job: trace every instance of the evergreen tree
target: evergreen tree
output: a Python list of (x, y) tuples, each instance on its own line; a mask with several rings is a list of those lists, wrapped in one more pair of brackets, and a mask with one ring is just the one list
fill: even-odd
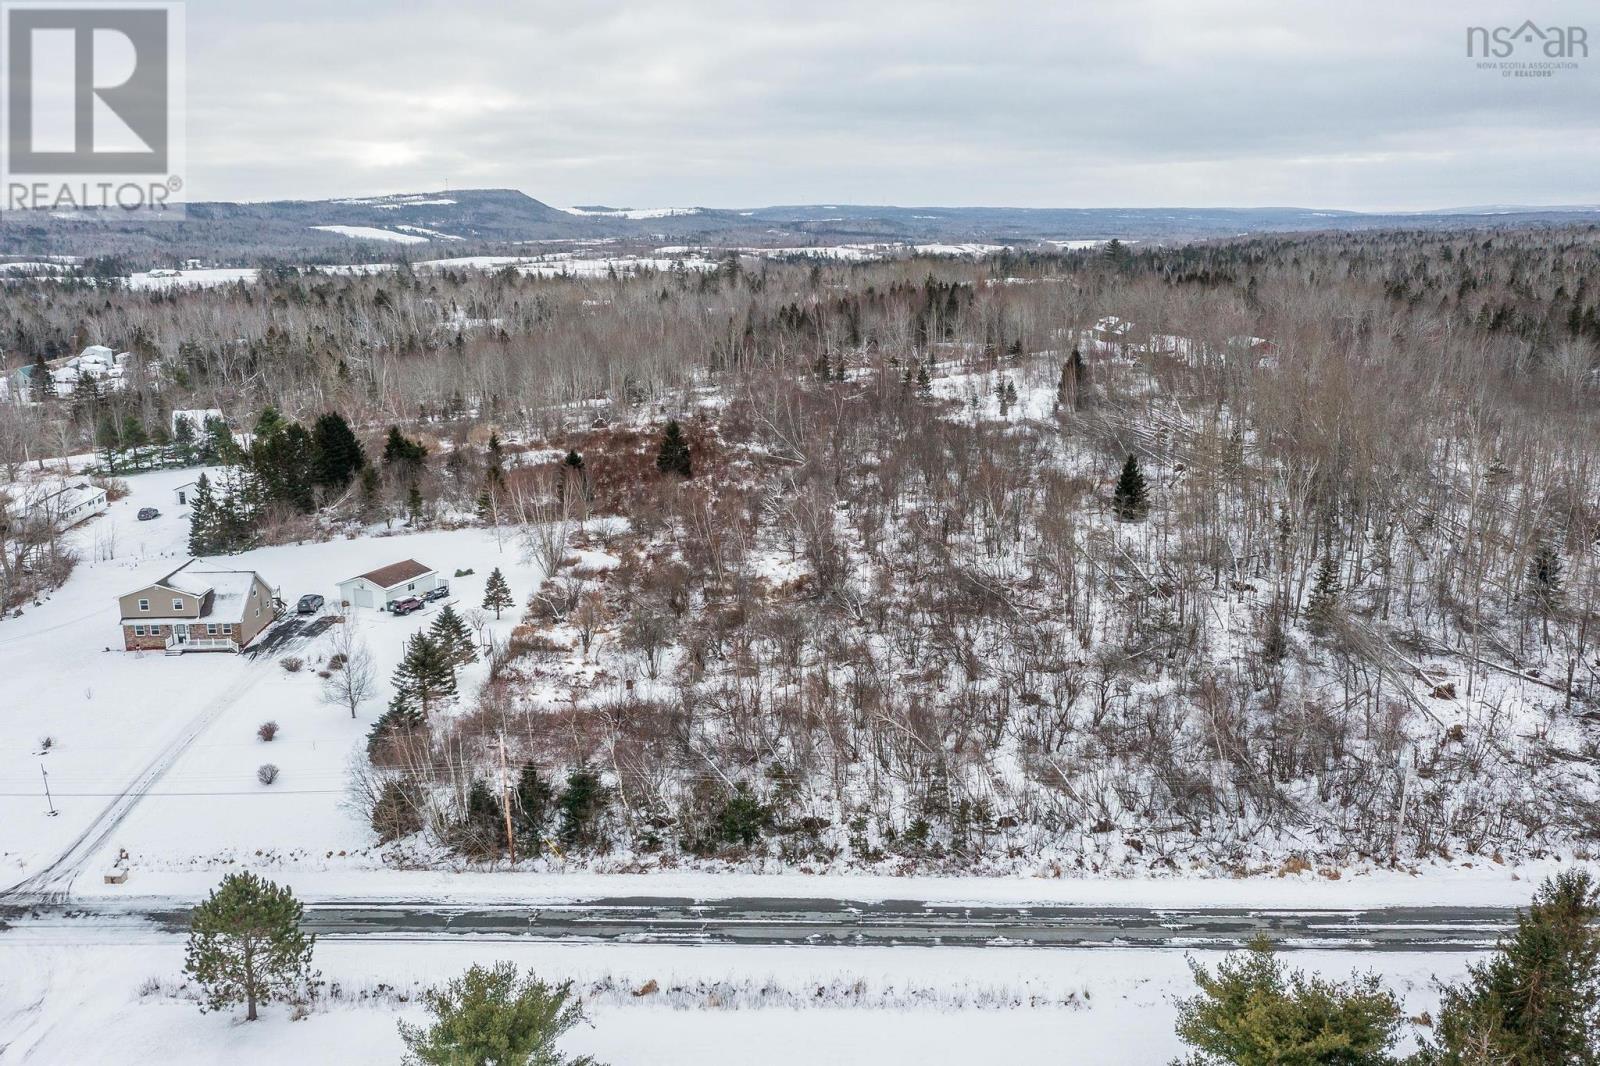
[(925, 397), (930, 396), (932, 391), (931, 379), (926, 365), (919, 364), (916, 376), (916, 384), (919, 394)]
[(1063, 363), (1058, 384), (1057, 403), (1074, 410), (1078, 405), (1084, 382), (1085, 367), (1080, 351), (1074, 346), (1067, 361)]
[(575, 450), (570, 450), (563, 461), (560, 481), (558, 483), (558, 491), (562, 499), (566, 500), (569, 489), (576, 496), (584, 499), (588, 499), (588, 478), (582, 456)]
[(414, 481), (408, 489), (407, 500), (407, 511), (410, 522), (413, 526), (420, 525), (425, 516), (424, 501), (419, 487)]
[(414, 710), (427, 716), (437, 704), (454, 696), (456, 692), (455, 664), (449, 649), (443, 647), (428, 634), (418, 632), (411, 637), (393, 678), (395, 693), (390, 705), (391, 709)]
[(500, 569), (495, 567), (486, 581), (483, 608), (487, 610), (491, 609), (495, 611), (496, 619), (500, 618), (502, 610), (515, 604), (510, 588)]
[(420, 467), (425, 461), (429, 451), (421, 442), (406, 437), (397, 426), (391, 426), (385, 440), (383, 458), (386, 465), (398, 465), (413, 469)]
[(1600, 926), (1600, 888), (1586, 871), (1572, 869), (1544, 882), (1526, 913), (1519, 914), (1516, 929), (1488, 962), (1470, 965), (1466, 981), (1445, 988), (1434, 1038), (1417, 1059), (1426, 1066), (1593, 1066), (1600, 1062)]
[(381, 517), (386, 518), (380, 478), (377, 469), (370, 465), (361, 468), (360, 479), (361, 503), (363, 517), (370, 521)]
[(478, 657), (477, 646), (471, 631), (450, 604), (446, 604), (436, 617), (430, 628), (429, 636), (444, 652), (455, 666), (463, 666), (476, 661)]
[(689, 446), (676, 419), (667, 423), (656, 461), (657, 471), (685, 478), (692, 478), (692, 461)]
[(197, 480), (190, 499), (191, 521), (188, 549), (191, 555), (200, 556), (210, 555), (219, 551), (218, 534), (218, 511), (209, 477), (203, 471)]
[(298, 422), (283, 422), (279, 419), (268, 434), (258, 433), (250, 447), (250, 467), (266, 500), (292, 506), (304, 513), (315, 511), (313, 488), (318, 471), (317, 453), (311, 436)]
[(315, 938), (300, 931), (302, 907), (289, 890), (247, 872), (230, 874), (191, 915), (191, 930), (186, 951), (185, 972), (203, 991), (202, 1011), (220, 1010), (241, 1002), (247, 1005), (246, 1020), (257, 1020), (257, 1005), (293, 996), (315, 979), (310, 967)]
[(1560, 555), (1548, 541), (1540, 541), (1527, 568), (1528, 597), (1542, 615), (1548, 615), (1559, 608), (1563, 597), (1563, 568)]
[(570, 1058), (555, 1047), (561, 1036), (584, 1020), (581, 1004), (572, 996), (570, 981), (551, 987), (530, 973), (522, 978), (513, 962), (497, 962), (492, 968), (475, 964), (461, 977), (451, 980), (444, 990), (428, 989), (422, 999), (433, 1020), (427, 1027), (397, 1023), (408, 1053), (405, 1061), (411, 1066), (599, 1066), (589, 1057)]
[(1122, 521), (1133, 521), (1143, 517), (1148, 512), (1149, 502), (1147, 485), (1135, 455), (1129, 454), (1115, 487), (1113, 498), (1113, 510)]
[(255, 424), (254, 431), (255, 442), (270, 437), (288, 425), (287, 421), (274, 405), (268, 404), (263, 409)]
[(1212, 973), (1195, 961), (1189, 962), (1200, 993), (1178, 1004), (1177, 1034), (1195, 1051), (1183, 1066), (1374, 1066), (1400, 1062), (1389, 1053), (1397, 1042), (1402, 1016), (1400, 1002), (1382, 986), (1375, 974), (1356, 975), (1349, 983), (1336, 983), (1297, 971), (1286, 973), (1262, 937), (1245, 951), (1227, 956)]
[(551, 784), (543, 779), (534, 763), (528, 762), (522, 768), (518, 780), (513, 818), (519, 852), (535, 858), (543, 852), (545, 840), (556, 812), (555, 791)]
[(316, 483), (335, 490), (343, 490), (366, 465), (364, 449), (343, 416), (337, 412), (328, 412), (318, 417), (313, 429), (313, 438), (316, 460)]
[(367, 749), (369, 758), (376, 758), (381, 752), (388, 738), (407, 735), (424, 728), (425, 720), (421, 711), (397, 699), (375, 722), (368, 734)]
[(452, 828), (456, 848), (470, 858), (479, 860), (492, 858), (503, 853), (506, 847), (504, 811), (498, 798), (482, 779), (474, 779), (470, 787), (464, 812)]
[(584, 765), (569, 772), (566, 788), (559, 801), (560, 817), (559, 835), (563, 844), (573, 847), (594, 847), (601, 839), (601, 819), (611, 800), (610, 790), (605, 787), (598, 773)]
[(1337, 615), (1342, 591), (1339, 579), (1339, 562), (1334, 552), (1326, 551), (1319, 562), (1311, 594), (1308, 600), (1305, 613), (1308, 624), (1316, 632), (1324, 631)]

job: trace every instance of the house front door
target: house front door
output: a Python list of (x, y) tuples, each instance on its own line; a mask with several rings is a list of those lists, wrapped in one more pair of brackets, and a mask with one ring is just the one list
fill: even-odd
[(174, 624), (174, 636), (176, 643), (181, 645), (187, 643), (189, 638), (189, 626), (186, 624)]

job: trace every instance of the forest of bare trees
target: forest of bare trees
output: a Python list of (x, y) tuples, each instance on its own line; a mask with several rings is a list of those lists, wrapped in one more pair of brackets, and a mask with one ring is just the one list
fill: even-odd
[[(485, 859), (502, 853), (504, 812), (481, 783), (502, 756), (524, 770), (514, 814), (538, 854), (547, 836), (571, 855), (629, 862), (760, 857), (801, 867), (1251, 869), (1479, 856), (1588, 853), (1600, 831), (1600, 663), (1595, 622), (1600, 504), (1600, 231), (1560, 230), (1302, 235), (1161, 248), (850, 264), (725, 261), (717, 270), (595, 280), (531, 279), (509, 270), (331, 276), (287, 270), (256, 285), (164, 294), (39, 284), (6, 288), (8, 346), (26, 358), (101, 342), (136, 353), (131, 387), (5, 411), (4, 469), (68, 449), (117, 451), (124, 434), (158, 439), (169, 409), (219, 408), (243, 425), (266, 403), (306, 422), (337, 409), (372, 443), (392, 424), (429, 445), (426, 468), (282, 522), (297, 534), (402, 512), (415, 485), (431, 509), (503, 527), (548, 573), (541, 589), (519, 590), (523, 624), (455, 711), (377, 736), (361, 784), (390, 830)], [(693, 471), (658, 462), (669, 419), (681, 421)], [(1110, 314), (1131, 325), (1110, 340), (1093, 328)], [(1132, 507), (1121, 479), (1131, 466), (1143, 481)]]

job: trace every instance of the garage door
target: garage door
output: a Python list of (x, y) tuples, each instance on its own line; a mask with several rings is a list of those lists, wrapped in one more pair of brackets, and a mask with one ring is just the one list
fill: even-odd
[(365, 587), (358, 586), (355, 590), (355, 606), (360, 607), (369, 608), (373, 606), (373, 597), (371, 591)]

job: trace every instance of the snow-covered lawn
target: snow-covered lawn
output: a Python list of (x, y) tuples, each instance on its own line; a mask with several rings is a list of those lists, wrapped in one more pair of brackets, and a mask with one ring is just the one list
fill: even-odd
[[(196, 477), (194, 469), (129, 476), (131, 495), (72, 533), (81, 561), (66, 585), (41, 605), (0, 623), (0, 671), (6, 692), (0, 728), (0, 888), (51, 862), (121, 792), (154, 755), (220, 699), (228, 704), (129, 815), (74, 887), (85, 890), (124, 848), (130, 855), (134, 889), (141, 871), (203, 869), (210, 882), (217, 866), (240, 860), (291, 868), (377, 864), (364, 850), (372, 839), (363, 819), (343, 807), (348, 762), (389, 697), (388, 682), (407, 636), (431, 623), (442, 602), (402, 619), (366, 609), (350, 616), (376, 659), (380, 693), (352, 720), (347, 710), (323, 702), (315, 664), (328, 656), (328, 636), (271, 657), (196, 653), (180, 656), (123, 652), (115, 597), (161, 577), (187, 559), (188, 509), (176, 507), (173, 488)], [(225, 564), (259, 571), (291, 606), (305, 592), (321, 592), (336, 611), (338, 580), (405, 558), (418, 558), (448, 578), (458, 612), (478, 608), (489, 569), (500, 565), (519, 600), (532, 589), (537, 570), (524, 564), (509, 537), (499, 545), (493, 532), (470, 528), (264, 548), (227, 559)], [(281, 769), (275, 785), (259, 785), (255, 769), (269, 761)], [(256, 739), (258, 725), (275, 720), (281, 731), (271, 744)], [(475, 689), (484, 668), (481, 663), (462, 672), (462, 691)], [(279, 666), (282, 654), (303, 657), (307, 668), (291, 675)], [(47, 771), (58, 816), (48, 816), (40, 768)], [(161, 509), (162, 518), (139, 523), (134, 514), (146, 505)], [(515, 610), (491, 626), (503, 636), (515, 622)], [(476, 569), (472, 576), (452, 577), (457, 568)]]
[[(9, 978), (0, 989), (0, 1047), (8, 1063), (105, 1062), (111, 1033), (121, 1062), (276, 1064), (287, 1061), (389, 1064), (401, 1056), (396, 1020), (423, 1021), (414, 997), (422, 986), (441, 983), (473, 964), (506, 959), (554, 981), (571, 978), (588, 999), (593, 1024), (570, 1033), (563, 1046), (617, 1066), (808, 1066), (828, 1062), (899, 1066), (985, 1062), (1160, 1063), (1182, 1050), (1173, 1035), (1174, 999), (1193, 991), (1182, 953), (1112, 949), (1053, 951), (993, 948), (734, 948), (526, 943), (517, 941), (319, 942), (314, 963), (337, 995), (297, 1022), (284, 1005), (272, 1005), (254, 1025), (227, 1014), (202, 1015), (193, 1003), (172, 996), (182, 968), (182, 937), (154, 934), (110, 944), (92, 930), (30, 930), (25, 924), (0, 937), (0, 962)], [(1376, 969), (1395, 988), (1411, 1014), (1437, 1006), (1434, 978), (1459, 978), (1470, 955), (1301, 952), (1287, 956), (1288, 964), (1342, 978), (1357, 970)], [(635, 996), (653, 980), (658, 991)], [(152, 978), (162, 986), (140, 993)]]

